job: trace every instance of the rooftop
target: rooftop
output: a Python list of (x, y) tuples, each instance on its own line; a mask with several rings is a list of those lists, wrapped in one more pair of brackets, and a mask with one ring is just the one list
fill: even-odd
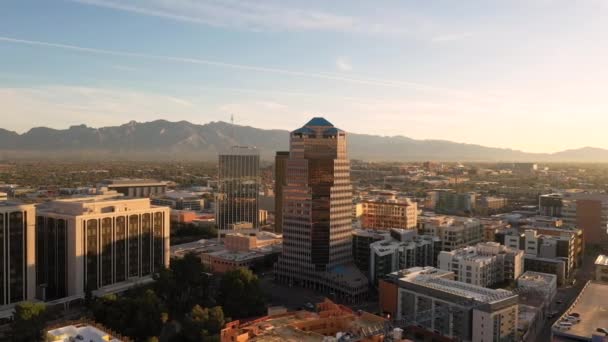
[(551, 274), (531, 271), (525, 271), (518, 279), (518, 281), (535, 282), (541, 284), (539, 283), (546, 284), (550, 284), (556, 282), (557, 277), (555, 274)]
[(116, 178), (114, 179), (108, 179), (101, 181), (101, 185), (102, 184), (109, 186), (128, 186), (132, 185), (141, 186), (158, 186), (167, 185), (167, 182), (154, 180), (150, 179), (128, 178)]
[(53, 329), (46, 332), (47, 337), (47, 341), (56, 341), (67, 342), (75, 340), (73, 339), (89, 342), (117, 342), (126, 341), (114, 336), (106, 329), (99, 325), (92, 325), (85, 323), (75, 323)]
[(604, 328), (608, 327), (608, 296), (608, 285), (598, 283), (591, 281), (586, 284), (581, 293), (574, 303), (566, 312), (567, 314), (576, 313), (580, 314), (581, 322), (574, 324), (570, 330), (564, 332), (553, 330), (553, 334), (578, 339), (586, 339), (591, 340), (592, 335), (595, 333), (597, 328)]
[(595, 262), (595, 265), (599, 265), (608, 266), (608, 256), (600, 254), (597, 258)]
[(313, 117), (308, 123), (304, 125), (304, 127), (309, 126), (329, 127), (334, 127), (334, 125), (324, 118), (322, 117)]

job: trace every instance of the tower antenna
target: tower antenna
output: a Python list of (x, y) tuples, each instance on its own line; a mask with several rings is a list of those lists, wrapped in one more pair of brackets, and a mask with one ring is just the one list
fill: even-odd
[(231, 117), (230, 121), (231, 119), (232, 133), (232, 138), (235, 143), (236, 143), (235, 124), (234, 126), (234, 114), (231, 114)]

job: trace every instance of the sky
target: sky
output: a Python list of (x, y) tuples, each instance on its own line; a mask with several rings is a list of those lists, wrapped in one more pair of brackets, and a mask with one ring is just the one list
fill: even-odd
[(229, 121), (232, 114), (236, 124), (265, 128), (296, 129), (313, 116), (323, 116), (346, 131), (382, 135), (401, 135), (418, 139), (440, 139), (536, 152), (551, 152), (587, 146), (608, 147), (608, 0), (423, 0), (331, 1), (255, 0), (0, 0), (0, 127), (22, 133), (35, 126), (59, 128), (82, 124), (94, 127), (119, 125), (130, 121), (183, 120), (201, 124), (213, 121)]

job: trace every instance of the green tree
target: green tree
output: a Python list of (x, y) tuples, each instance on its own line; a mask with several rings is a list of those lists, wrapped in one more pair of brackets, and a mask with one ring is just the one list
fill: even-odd
[(219, 302), (222, 306), (225, 314), (233, 318), (245, 318), (260, 315), (265, 312), (265, 298), (261, 290), (258, 277), (249, 270), (244, 268), (239, 268), (225, 273), (222, 277), (220, 285)]
[(28, 302), (23, 302), (16, 305), (14, 316), (14, 320), (11, 327), (12, 337), (12, 341), (37, 341), (42, 340), (42, 331), (48, 319), (48, 312), (45, 304)]
[(205, 308), (197, 305), (192, 308), (190, 313), (184, 318), (183, 329), (181, 338), (185, 341), (208, 341), (217, 337), (225, 323), (223, 311), (221, 307)]

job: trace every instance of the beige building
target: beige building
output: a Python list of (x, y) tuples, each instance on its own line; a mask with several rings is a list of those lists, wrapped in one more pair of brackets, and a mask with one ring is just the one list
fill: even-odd
[(480, 286), (487, 287), (509, 281), (514, 281), (523, 273), (524, 265), (524, 252), (518, 249), (514, 249), (506, 247), (495, 242), (485, 242), (455, 250), (449, 251), (442, 251), (438, 257), (438, 269), (455, 272), (456, 280)]
[(409, 229), (415, 229), (417, 225), (417, 204), (408, 199), (397, 199), (395, 193), (390, 193), (386, 192), (375, 198), (370, 199), (366, 199), (361, 202), (362, 206), (362, 214), (361, 218), (362, 228), (369, 229), (374, 229), (387, 230), (392, 228)]
[(276, 234), (269, 232), (262, 231), (255, 234), (251, 234), (231, 233), (226, 235), (223, 241), (227, 250), (232, 251), (250, 251), (254, 249), (277, 245), (282, 243), (282, 239), (281, 235)]
[(10, 305), (27, 300), (33, 300), (35, 296), (36, 273), (35, 264), (35, 209), (33, 205), (27, 205), (3, 200), (0, 204), (0, 249), (1, 253), (0, 264), (0, 310), (9, 308)]
[(415, 322), (418, 326), (451, 339), (456, 338), (461, 341), (483, 342), (490, 341), (517, 341), (518, 309), (518, 296), (512, 292), (500, 289), (496, 290), (453, 280), (454, 276), (453, 272), (438, 269), (431, 267), (415, 267), (390, 274), (386, 279), (381, 280), (380, 291), (380, 305), (383, 312), (394, 312), (395, 321), (405, 324)]
[(442, 242), (442, 250), (449, 251), (461, 248), (481, 242), (483, 239), (483, 228), (481, 223), (478, 219), (462, 217), (438, 215), (422, 216), (418, 218), (418, 232), (422, 235), (431, 235), (439, 237)]
[(104, 291), (118, 291), (139, 282), (150, 280), (153, 274), (163, 268), (169, 266), (169, 230), (170, 208), (152, 206), (148, 198), (124, 199), (110, 193), (105, 195), (53, 201), (39, 206), (37, 211), (36, 228), (37, 270), (36, 283), (38, 287), (40, 299), (49, 300), (82, 295), (88, 290), (104, 293)]

